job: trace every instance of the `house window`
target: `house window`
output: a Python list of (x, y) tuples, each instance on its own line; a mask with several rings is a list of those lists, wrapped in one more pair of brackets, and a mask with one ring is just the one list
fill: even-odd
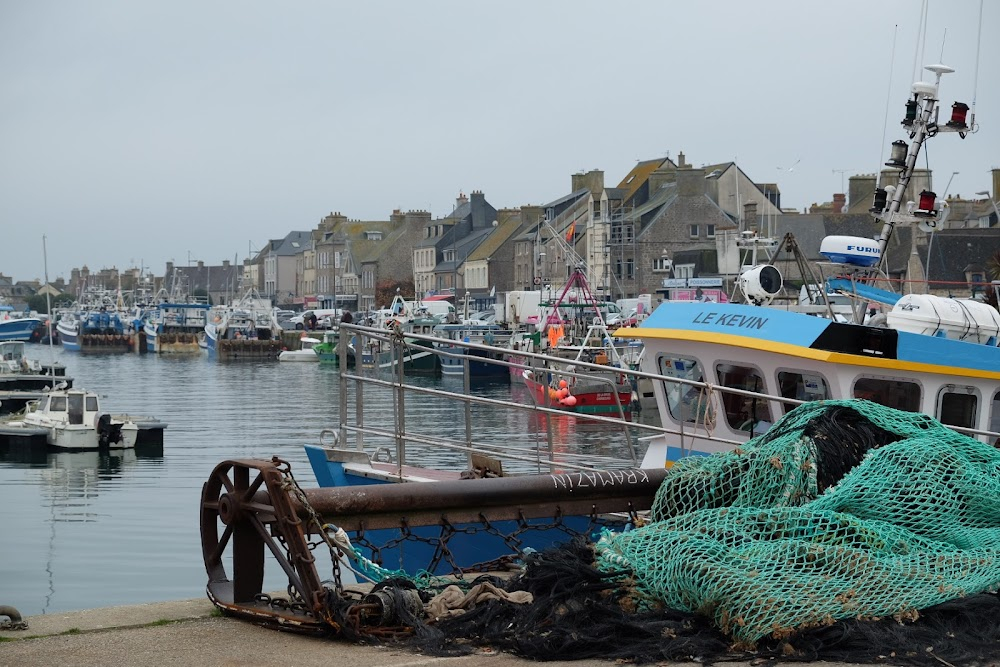
[(690, 238), (699, 238), (699, 225), (695, 224), (690, 224)]
[(674, 278), (689, 278), (694, 277), (694, 264), (685, 264), (681, 265), (675, 265), (674, 270)]
[(630, 258), (626, 260), (626, 279), (634, 279), (635, 275), (634, 264), (634, 259)]
[(665, 257), (661, 257), (652, 259), (652, 270), (655, 272), (669, 272), (672, 268), (672, 259)]
[(715, 237), (715, 224), (706, 224), (706, 234), (707, 238), (714, 239)]

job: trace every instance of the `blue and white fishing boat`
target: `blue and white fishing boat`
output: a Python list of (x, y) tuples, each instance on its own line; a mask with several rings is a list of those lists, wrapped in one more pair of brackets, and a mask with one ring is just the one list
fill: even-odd
[(491, 346), (506, 346), (510, 338), (511, 332), (495, 324), (455, 323), (453, 324), (439, 324), (433, 327), (433, 333), (442, 339), (434, 342), (434, 347), (440, 352), (439, 359), (441, 374), (447, 376), (464, 377), (466, 365), (471, 380), (491, 380), (510, 381), (510, 374), (505, 366), (489, 362), (505, 359), (506, 353), (471, 347), (467, 343)]
[(147, 312), (143, 328), (147, 351), (152, 353), (169, 354), (197, 354), (202, 352), (201, 341), (206, 336), (205, 329), (211, 307), (205, 299), (194, 299), (190, 301), (179, 302), (167, 301), (160, 302)]
[[(401, 365), (405, 374), (436, 375), (442, 370), (432, 342), (415, 338), (411, 334), (430, 335), (435, 328), (443, 322), (446, 312), (454, 312), (449, 303), (441, 301), (427, 303), (408, 301), (396, 294), (389, 308), (379, 311), (374, 325), (380, 329), (393, 332), (396, 338), (384, 340), (378, 337), (368, 338), (362, 348), (362, 368), (392, 370)], [(430, 304), (444, 312), (434, 313)], [(394, 341), (403, 343), (395, 346)]]
[[(950, 120), (938, 119), (938, 89), (942, 75), (954, 71), (945, 65), (931, 65), (936, 81), (914, 83), (902, 123), (912, 142), (896, 141), (888, 165), (899, 169), (898, 184), (877, 188), (871, 212), (882, 225), (879, 238), (827, 237), (819, 250), (829, 261), (820, 264), (829, 292), (849, 297), (855, 305), (851, 319), (815, 316), (767, 305), (781, 287), (782, 277), (774, 266), (760, 265), (742, 274), (737, 282), (749, 303), (664, 303), (638, 328), (618, 330), (615, 335), (645, 343), (641, 369), (667, 378), (653, 384), (663, 423), (674, 427), (679, 434), (654, 437), (644, 457), (643, 467), (670, 466), (681, 457), (722, 452), (760, 432), (799, 403), (812, 400), (862, 398), (905, 411), (928, 414), (943, 423), (993, 443), (1000, 428), (1000, 313), (985, 302), (923, 294), (900, 295), (875, 286), (886, 247), (896, 224), (915, 224), (932, 231), (946, 216), (946, 207), (928, 190), (906, 204), (908, 186), (925, 140), (938, 134), (957, 133), (963, 138), (975, 129), (974, 117), (966, 121), (967, 105), (955, 102)], [(871, 317), (870, 304), (880, 304), (884, 312)]]
[(256, 290), (252, 289), (247, 291), (241, 299), (212, 317), (204, 326), (205, 335), (204, 342), (210, 358), (225, 359), (277, 359), (282, 347), (282, 329), (275, 316), (269, 300), (261, 297)]
[(65, 350), (86, 353), (126, 353), (138, 350), (137, 339), (143, 315), (141, 308), (127, 305), (121, 291), (92, 289), (86, 291), (76, 305), (62, 311), (56, 324), (57, 333), (62, 346)]
[(14, 307), (0, 299), (0, 341), (20, 341), (29, 342), (39, 340), (44, 330), (44, 321), (28, 311), (16, 311)]

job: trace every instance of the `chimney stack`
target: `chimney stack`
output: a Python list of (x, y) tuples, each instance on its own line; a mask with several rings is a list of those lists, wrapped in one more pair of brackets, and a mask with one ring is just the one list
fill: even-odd
[(832, 207), (833, 213), (838, 214), (843, 213), (845, 209), (846, 201), (846, 195), (842, 193), (837, 193), (833, 195), (833, 203)]

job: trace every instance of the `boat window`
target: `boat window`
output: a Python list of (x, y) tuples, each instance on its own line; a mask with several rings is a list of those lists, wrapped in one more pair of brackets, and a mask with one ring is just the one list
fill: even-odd
[[(802, 401), (821, 400), (830, 398), (829, 386), (824, 378), (820, 375), (796, 371), (778, 371), (777, 376), (780, 396)], [(783, 414), (795, 408), (798, 404), (788, 403), (782, 403)]]
[[(39, 402), (37, 410), (43, 412), (48, 410), (49, 397), (46, 395)], [(996, 399), (993, 404), (996, 406)], [(996, 414), (996, 409), (994, 409), (994, 414)], [(997, 395), (1000, 396), (1000, 394)]]
[(69, 424), (83, 424), (84, 400), (84, 396), (81, 394), (75, 393), (68, 396), (68, 404)]
[[(989, 430), (993, 432), (1000, 432), (1000, 390), (994, 396), (992, 402), (990, 418)], [(998, 439), (998, 443), (1000, 443), (1000, 439)]]
[(51, 402), (50, 411), (55, 412), (66, 412), (66, 396), (55, 396), (51, 398)]
[(959, 427), (974, 428), (976, 424), (978, 397), (974, 388), (969, 386), (959, 386), (949, 385), (941, 390), (938, 400), (937, 413), (938, 420), (944, 424)]
[(866, 399), (888, 407), (911, 412), (918, 412), (920, 408), (921, 396), (921, 389), (918, 384), (901, 380), (867, 377), (861, 377), (854, 383), (853, 398)]
[(86, 396), (86, 411), (91, 412), (97, 412), (99, 408), (98, 407), (98, 401), (97, 396), (91, 395)]
[[(708, 394), (703, 387), (674, 382), (664, 381), (663, 388), (670, 416), (676, 421), (714, 423), (714, 419)], [(676, 378), (700, 382), (704, 382), (704, 375), (700, 364), (697, 360), (675, 356), (665, 355), (658, 358), (660, 374), (670, 378)]]
[[(733, 430), (762, 432), (773, 422), (768, 401), (764, 398), (753, 398), (743, 395), (722, 391), (722, 399), (728, 424)], [(756, 368), (734, 364), (720, 363), (715, 366), (719, 384), (726, 387), (761, 393), (765, 393), (766, 386), (763, 375)]]

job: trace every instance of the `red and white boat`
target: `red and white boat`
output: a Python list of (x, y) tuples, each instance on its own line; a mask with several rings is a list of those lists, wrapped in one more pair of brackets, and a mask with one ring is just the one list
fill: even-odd
[(597, 415), (623, 419), (631, 422), (633, 387), (620, 373), (606, 373), (584, 370), (579, 373), (567, 368), (567, 371), (523, 370), (521, 376), (537, 405), (554, 408), (582, 415)]

